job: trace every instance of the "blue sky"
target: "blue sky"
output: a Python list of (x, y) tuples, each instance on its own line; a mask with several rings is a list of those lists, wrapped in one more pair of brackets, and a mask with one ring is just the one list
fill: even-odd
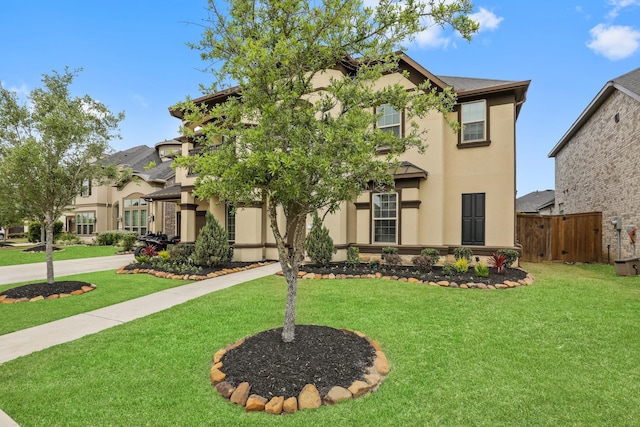
[[(199, 53), (186, 47), (185, 43), (199, 41), (207, 4), (205, 0), (139, 0), (97, 2), (82, 0), (41, 1), (0, 2), (0, 80), (3, 86), (24, 94), (41, 85), (41, 75), (66, 67), (84, 69), (71, 88), (78, 95), (87, 94), (104, 103), (114, 112), (125, 111), (126, 117), (120, 127), (122, 139), (112, 141), (112, 147), (118, 150), (142, 144), (150, 145), (177, 136), (179, 121), (168, 114), (168, 107), (190, 95), (199, 96), (198, 83), (210, 84), (211, 76), (200, 71), (205, 65), (199, 58)], [(408, 46), (407, 53), (434, 74), (512, 80), (532, 80), (517, 126), (517, 183), (518, 197), (534, 190), (554, 189), (554, 165), (547, 155), (589, 103), (609, 80), (640, 67), (640, 0), (542, 0), (536, 1), (476, 0), (473, 18), (482, 26), (470, 44), (452, 32), (433, 27)]]

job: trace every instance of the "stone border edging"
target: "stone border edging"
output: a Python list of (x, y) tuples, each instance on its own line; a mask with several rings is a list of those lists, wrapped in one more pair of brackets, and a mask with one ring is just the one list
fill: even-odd
[(339, 330), (355, 334), (364, 339), (374, 348), (376, 356), (371, 366), (367, 367), (367, 372), (361, 380), (356, 380), (346, 389), (339, 386), (333, 386), (325, 396), (321, 396), (314, 384), (307, 384), (298, 396), (285, 399), (284, 396), (276, 396), (270, 400), (256, 394), (250, 394), (251, 385), (247, 382), (243, 382), (236, 387), (225, 381), (226, 374), (222, 371), (223, 365), (222, 359), (228, 351), (240, 346), (245, 342), (244, 338), (219, 350), (214, 354), (212, 367), (210, 371), (211, 384), (222, 397), (229, 401), (245, 408), (246, 412), (264, 412), (275, 415), (295, 413), (297, 410), (318, 408), (323, 405), (328, 406), (333, 405), (343, 400), (358, 398), (370, 392), (376, 391), (390, 370), (388, 361), (379, 344), (358, 331), (351, 331), (344, 329)]
[[(436, 282), (430, 281), (423, 281), (412, 277), (408, 278), (393, 276), (385, 276), (380, 273), (362, 275), (328, 274), (324, 275), (299, 271), (298, 276), (299, 279), (315, 280), (327, 279), (331, 280), (338, 279), (353, 279), (366, 278), (371, 279), (394, 280), (404, 282), (419, 284), (424, 284), (433, 286), (466, 289), (483, 289), (488, 290), (505, 289), (509, 289), (518, 287), (531, 285), (536, 278), (528, 272), (526, 278), (515, 281), (506, 280), (501, 284), (487, 284), (480, 282), (470, 282), (461, 284), (444, 280)], [(283, 275), (282, 271), (278, 271), (277, 275)]]
[(115, 272), (118, 274), (149, 274), (156, 277), (180, 280), (187, 280), (200, 281), (237, 272), (243, 271), (268, 265), (273, 263), (273, 261), (266, 261), (262, 262), (258, 262), (244, 267), (238, 267), (231, 269), (224, 269), (210, 273), (204, 276), (203, 275), (189, 274), (178, 274), (150, 269), (139, 269), (127, 270), (125, 265), (121, 267)]
[(18, 299), (9, 298), (5, 295), (0, 295), (0, 303), (5, 304), (13, 304), (23, 302), (32, 302), (44, 300), (50, 300), (68, 297), (83, 294), (94, 290), (96, 286), (92, 284), (88, 286), (85, 285), (80, 288), (70, 293), (53, 294), (46, 297), (41, 295), (34, 297), (30, 299), (25, 297)]

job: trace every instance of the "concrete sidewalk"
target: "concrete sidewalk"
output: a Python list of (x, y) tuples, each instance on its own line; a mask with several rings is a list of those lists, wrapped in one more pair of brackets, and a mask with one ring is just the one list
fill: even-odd
[[(274, 274), (281, 270), (279, 262), (264, 266), (213, 278), (169, 289), (128, 301), (23, 330), (0, 336), (0, 364), (52, 346), (68, 342), (163, 310), (210, 293), (244, 282)], [(0, 427), (9, 426), (19, 426), (13, 420), (0, 410)], [(89, 261), (93, 263), (92, 259), (74, 260), (79, 264)], [(112, 268), (116, 268), (128, 262), (123, 262)], [(3, 269), (8, 267), (1, 267), (0, 275)]]
[[(132, 262), (135, 258), (132, 254), (101, 257), (58, 261), (54, 261), (54, 274), (56, 278), (74, 274), (84, 273), (116, 269)], [(0, 285), (16, 283), (34, 280), (46, 280), (46, 262), (38, 263), (7, 266), (0, 267)]]

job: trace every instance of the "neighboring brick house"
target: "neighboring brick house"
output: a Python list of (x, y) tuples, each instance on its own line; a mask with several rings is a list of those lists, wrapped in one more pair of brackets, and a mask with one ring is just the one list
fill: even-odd
[[(379, 254), (383, 246), (396, 246), (403, 255), (416, 254), (425, 247), (439, 248), (442, 253), (451, 253), (455, 247), (470, 246), (476, 255), (489, 255), (498, 248), (515, 248), (515, 173), (516, 121), (525, 100), (530, 81), (512, 81), (471, 78), (436, 76), (404, 54), (399, 66), (410, 73), (408, 79), (397, 73), (386, 75), (378, 83), (379, 87), (398, 82), (410, 90), (427, 79), (439, 89), (453, 87), (459, 101), (450, 117), (465, 125), (457, 134), (451, 130), (440, 113), (434, 112), (417, 122), (428, 131), (427, 149), (424, 155), (413, 149), (401, 155), (402, 167), (395, 171), (395, 191), (382, 193), (367, 191), (352, 202), (344, 203), (339, 211), (324, 218), (338, 252), (336, 259), (345, 259), (347, 246), (352, 245), (359, 247), (361, 254)], [(179, 167), (176, 171), (176, 181), (180, 183), (181, 236), (184, 242), (193, 242), (197, 237), (205, 211), (209, 210), (228, 230), (235, 249), (234, 255), (236, 260), (278, 259), (277, 250), (263, 203), (258, 201), (231, 214), (230, 208), (215, 197), (210, 200), (197, 200), (192, 192), (196, 177)], [(388, 105), (384, 109), (384, 126), (396, 127), (401, 133), (406, 119), (403, 111), (396, 111)], [(225, 91), (194, 99), (198, 103), (215, 104), (226, 100), (231, 92)], [(200, 148), (191, 139), (183, 138), (182, 155), (196, 155)], [(349, 66), (327, 71), (322, 78), (339, 77), (349, 72)], [(181, 111), (169, 109), (175, 118), (183, 119)], [(314, 82), (316, 88), (326, 87), (328, 80)], [(184, 126), (196, 126), (183, 121)]]
[[(561, 214), (592, 212), (602, 212), (602, 251), (610, 250), (618, 258), (625, 258), (633, 255), (635, 250), (627, 233), (627, 227), (640, 226), (640, 143), (640, 67), (608, 82), (600, 91), (551, 151), (549, 157), (555, 158), (555, 191), (556, 213)], [(621, 250), (618, 254), (618, 233), (610, 221), (620, 217), (622, 222), (621, 239)]]
[[(66, 213), (64, 219), (66, 230), (86, 239), (90, 238), (104, 231), (119, 229), (143, 234), (152, 231), (162, 231), (167, 234), (178, 234), (176, 205), (167, 195), (166, 188), (175, 188), (175, 172), (171, 166), (174, 156), (180, 149), (181, 143), (173, 139), (156, 144), (154, 148), (143, 145), (117, 152), (103, 159), (104, 162), (131, 169), (134, 178), (118, 185), (96, 185), (90, 182), (84, 183), (82, 194), (77, 196), (71, 210)], [(163, 196), (154, 199), (154, 204), (145, 196), (164, 190)], [(153, 163), (155, 167), (148, 167)]]

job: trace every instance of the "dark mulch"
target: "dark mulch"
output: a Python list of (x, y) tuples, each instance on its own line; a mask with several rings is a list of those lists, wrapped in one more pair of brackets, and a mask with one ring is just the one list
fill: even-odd
[[(226, 263), (222, 263), (212, 267), (193, 266), (199, 268), (198, 273), (192, 272), (195, 274), (205, 276), (210, 273), (220, 271), (225, 269), (244, 268), (257, 262), (228, 262)], [(144, 263), (133, 262), (125, 266), (125, 270), (146, 269), (151, 269), (156, 271), (160, 271), (179, 274), (180, 272), (175, 269), (172, 269), (169, 264), (166, 268), (150, 262)]]
[(59, 294), (63, 293), (68, 294), (85, 286), (91, 286), (90, 283), (78, 281), (58, 281), (53, 284), (41, 283), (31, 284), (5, 290), (0, 293), (0, 295), (7, 295), (7, 298), (19, 299), (22, 298), (28, 298), (30, 299), (39, 296), (47, 297), (54, 294)]
[(505, 273), (498, 274), (494, 268), (490, 268), (489, 276), (486, 278), (477, 277), (474, 273), (474, 268), (470, 267), (468, 272), (464, 274), (457, 274), (449, 276), (445, 276), (442, 272), (442, 266), (433, 266), (432, 271), (428, 273), (421, 272), (412, 266), (393, 266), (382, 264), (376, 267), (372, 267), (368, 264), (363, 263), (352, 266), (342, 262), (337, 262), (325, 267), (312, 264), (300, 266), (300, 271), (319, 274), (330, 274), (361, 275), (374, 274), (378, 272), (386, 276), (394, 276), (408, 278), (413, 277), (425, 281), (431, 281), (435, 282), (444, 280), (461, 284), (473, 282), (477, 283), (494, 284), (503, 283), (505, 280), (516, 281), (523, 279), (527, 276), (527, 272), (518, 268), (507, 268)]
[(367, 367), (371, 366), (375, 357), (375, 350), (367, 340), (352, 333), (324, 326), (306, 325), (296, 325), (294, 342), (284, 343), (281, 338), (282, 328), (272, 329), (247, 338), (242, 345), (229, 351), (222, 359), (223, 365), (221, 369), (226, 375), (225, 381), (236, 387), (243, 382), (249, 382), (251, 386), (250, 394), (257, 394), (268, 399), (277, 396), (291, 397), (298, 396), (306, 384), (314, 384), (322, 396), (334, 386), (347, 388), (356, 380), (362, 379)]
[[(31, 253), (34, 252), (45, 252), (46, 250), (46, 245), (44, 244), (40, 244), (33, 247), (23, 250), (23, 252)], [(63, 250), (58, 247), (54, 246), (53, 245), (53, 250), (54, 252)]]

